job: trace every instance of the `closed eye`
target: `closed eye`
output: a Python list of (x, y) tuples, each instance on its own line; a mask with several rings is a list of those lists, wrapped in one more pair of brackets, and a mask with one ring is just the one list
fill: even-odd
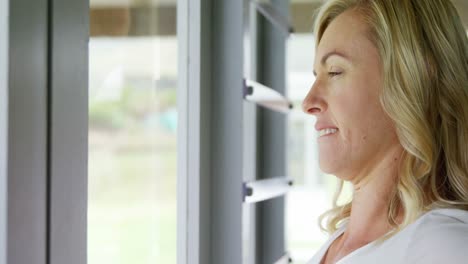
[(343, 72), (328, 72), (328, 74), (330, 77), (334, 77), (339, 75)]

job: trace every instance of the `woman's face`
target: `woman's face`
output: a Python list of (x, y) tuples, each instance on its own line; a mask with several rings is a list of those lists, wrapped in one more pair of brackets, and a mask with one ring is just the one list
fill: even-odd
[(368, 27), (359, 18), (359, 14), (355, 11), (346, 11), (333, 20), (324, 33), (317, 50), (314, 65), (315, 82), (303, 102), (303, 110), (316, 116), (317, 120), (315, 127), (319, 132), (318, 139), (320, 167), (325, 172), (333, 174), (345, 180), (350, 180), (365, 176), (377, 166), (378, 162), (399, 144), (395, 130), (390, 119), (383, 110), (379, 100), (379, 95), (383, 86), (382, 66), (378, 51), (368, 37)]

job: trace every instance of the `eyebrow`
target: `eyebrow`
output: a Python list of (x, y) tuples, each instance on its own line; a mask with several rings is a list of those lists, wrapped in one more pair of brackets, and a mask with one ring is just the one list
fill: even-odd
[[(325, 54), (320, 61), (320, 64), (323, 66), (329, 58), (330, 57), (334, 55), (339, 56), (345, 59), (350, 60), (348, 56), (343, 53), (336, 51), (332, 51)], [(317, 75), (314, 69), (313, 73), (315, 77)]]

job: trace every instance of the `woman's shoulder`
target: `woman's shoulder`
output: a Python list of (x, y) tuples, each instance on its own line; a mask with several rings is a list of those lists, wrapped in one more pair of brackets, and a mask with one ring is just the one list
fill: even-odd
[(428, 212), (422, 215), (415, 223), (415, 232), (420, 234), (418, 235), (429, 234), (437, 234), (441, 231), (448, 231), (453, 230), (464, 231), (468, 231), (468, 211), (459, 209), (442, 208), (444, 209), (435, 209)]
[(454, 239), (463, 239), (464, 241), (468, 241), (468, 211), (459, 209), (451, 209), (445, 208), (443, 209), (434, 209), (424, 214), (416, 221), (413, 233), (413, 242), (424, 243), (430, 243), (435, 239), (439, 240), (445, 238), (453, 240)]
[(410, 263), (465, 263), (466, 259), (465, 256), (468, 244), (468, 211), (457, 209), (434, 209), (421, 216), (414, 224), (407, 252), (407, 257)]
[(458, 222), (463, 222), (468, 223), (468, 210), (465, 210), (453, 208), (436, 208), (422, 214), (420, 218), (421, 219), (439, 219), (437, 220), (446, 219), (450, 219), (454, 220)]

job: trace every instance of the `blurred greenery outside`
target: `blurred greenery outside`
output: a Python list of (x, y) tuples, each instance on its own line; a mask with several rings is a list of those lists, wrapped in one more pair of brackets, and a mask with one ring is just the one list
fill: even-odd
[(112, 263), (120, 264), (161, 263), (176, 263), (176, 146), (177, 115), (175, 111), (176, 99), (176, 89), (147, 89), (126, 84), (121, 93), (119, 100), (94, 102), (90, 99), (89, 110), (89, 164), (88, 259), (90, 264)]
[(152, 117), (159, 116), (161, 124), (160, 125), (164, 126), (174, 131), (177, 127), (167, 127), (170, 124), (164, 123), (164, 113), (174, 109), (176, 105), (176, 89), (166, 89), (159, 91), (153, 96), (149, 96), (148, 89), (140, 88), (135, 88), (127, 85), (122, 90), (120, 100), (97, 102), (90, 102), (89, 111), (89, 124), (91, 129), (116, 130), (130, 129), (136, 131), (147, 128)]

